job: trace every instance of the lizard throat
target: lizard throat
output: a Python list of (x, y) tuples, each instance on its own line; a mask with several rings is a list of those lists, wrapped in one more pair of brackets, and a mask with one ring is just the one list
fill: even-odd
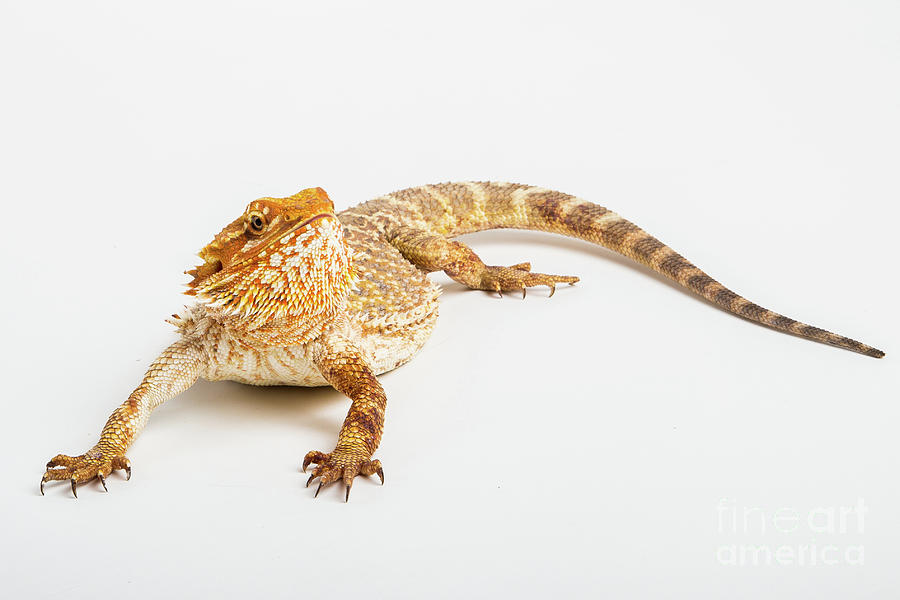
[[(332, 215), (322, 214), (313, 217), (291, 230), (257, 255), (255, 260), (229, 273), (215, 274), (208, 283), (197, 290), (198, 299), (245, 331), (258, 330), (260, 334), (277, 328), (293, 330), (304, 339), (308, 336), (301, 331), (329, 321), (343, 313), (347, 295), (353, 285), (354, 277), (351, 257), (343, 237), (341, 225)], [(283, 331), (279, 335), (291, 333)]]

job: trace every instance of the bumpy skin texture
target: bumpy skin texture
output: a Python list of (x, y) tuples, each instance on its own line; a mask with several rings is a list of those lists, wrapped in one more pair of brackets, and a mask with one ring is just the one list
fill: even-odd
[(316, 493), (326, 484), (341, 480), (348, 496), (355, 476), (377, 474), (384, 481), (382, 464), (372, 457), (382, 438), (387, 398), (376, 376), (407, 362), (425, 344), (437, 317), (439, 289), (425, 274), (441, 270), (469, 288), (499, 292), (523, 292), (533, 286), (549, 286), (551, 296), (558, 283), (575, 283), (578, 277), (533, 273), (528, 262), (507, 267), (485, 265), (469, 247), (449, 238), (483, 229), (510, 228), (547, 231), (592, 242), (618, 252), (666, 276), (731, 313), (785, 332), (879, 358), (885, 353), (870, 346), (767, 310), (732, 292), (657, 239), (608, 209), (560, 192), (525, 185), (488, 182), (465, 182), (423, 186), (394, 192), (335, 215), (325, 191), (315, 187), (286, 198), (263, 198), (255, 201), (199, 253), (204, 263), (187, 273), (193, 276), (188, 293), (199, 300), (171, 320), (181, 337), (152, 364), (139, 388), (111, 415), (96, 445), (81, 456), (58, 455), (49, 462), (41, 482), (68, 480), (75, 495), (77, 483), (97, 478), (103, 483), (113, 469), (132, 470), (126, 453), (157, 406), (188, 388), (200, 377), (212, 380), (227, 379), (255, 385), (330, 385), (351, 399), (351, 406), (332, 452), (310, 451), (303, 460), (303, 469), (317, 464), (307, 484), (320, 480)]

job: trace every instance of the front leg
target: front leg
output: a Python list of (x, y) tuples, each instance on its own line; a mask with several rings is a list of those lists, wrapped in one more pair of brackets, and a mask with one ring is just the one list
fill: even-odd
[(304, 458), (303, 471), (312, 463), (317, 465), (307, 482), (307, 487), (316, 477), (321, 479), (315, 495), (328, 483), (341, 479), (346, 487), (345, 502), (348, 498), (353, 481), (358, 474), (367, 475), (378, 474), (383, 485), (384, 477), (380, 461), (371, 459), (380, 442), (383, 431), (386, 397), (383, 389), (357, 347), (343, 336), (336, 334), (325, 334), (309, 345), (310, 357), (325, 379), (336, 389), (350, 398), (352, 403), (339, 434), (336, 447), (330, 454), (312, 450)]
[(73, 494), (77, 497), (76, 484), (98, 477), (106, 490), (105, 478), (115, 469), (124, 469), (130, 479), (131, 465), (125, 453), (144, 427), (153, 409), (190, 387), (198, 378), (204, 363), (201, 353), (194, 343), (187, 340), (180, 340), (165, 350), (154, 362), (148, 370), (141, 384), (132, 393), (126, 401), (113, 412), (103, 429), (98, 442), (90, 450), (79, 456), (58, 455), (47, 463), (47, 469), (41, 480), (40, 488), (43, 495), (46, 481), (69, 480)]

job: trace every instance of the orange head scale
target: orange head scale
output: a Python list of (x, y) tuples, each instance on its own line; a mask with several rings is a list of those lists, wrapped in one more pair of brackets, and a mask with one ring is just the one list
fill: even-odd
[(199, 254), (204, 263), (185, 273), (193, 277), (186, 293), (197, 297), (212, 307), (218, 307), (228, 313), (262, 324), (272, 318), (314, 316), (335, 313), (342, 308), (354, 277), (351, 256), (344, 239), (341, 226), (334, 213), (333, 203), (322, 188), (310, 188), (285, 198), (262, 198), (249, 203), (243, 215), (224, 228)]

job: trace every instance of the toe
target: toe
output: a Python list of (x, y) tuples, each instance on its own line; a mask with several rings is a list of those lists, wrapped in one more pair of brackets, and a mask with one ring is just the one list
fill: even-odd
[(348, 488), (352, 486), (353, 480), (359, 472), (358, 467), (352, 466), (348, 466), (343, 469), (342, 478), (343, 482)]
[(361, 466), (360, 473), (364, 475), (369, 476), (374, 474), (378, 475), (382, 484), (384, 483), (384, 477), (383, 468), (380, 460), (376, 459), (374, 460), (368, 461)]
[(56, 467), (69, 467), (74, 465), (77, 461), (79, 457), (73, 457), (66, 455), (59, 454), (49, 461), (46, 466), (48, 469)]
[(305, 472), (307, 468), (310, 464), (321, 464), (327, 459), (327, 455), (319, 451), (310, 451), (304, 458), (302, 465), (303, 472)]

